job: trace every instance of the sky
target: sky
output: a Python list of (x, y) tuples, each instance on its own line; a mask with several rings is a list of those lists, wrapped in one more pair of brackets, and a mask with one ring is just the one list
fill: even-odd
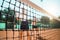
[(57, 17), (60, 16), (60, 0), (42, 0), (44, 1), (38, 0), (29, 0), (34, 3), (40, 7), (51, 13), (53, 15)]

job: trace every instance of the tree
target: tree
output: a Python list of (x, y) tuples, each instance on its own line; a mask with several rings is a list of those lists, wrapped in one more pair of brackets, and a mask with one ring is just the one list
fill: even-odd
[(0, 20), (6, 21), (7, 18), (7, 21), (12, 22), (14, 17), (14, 10), (9, 9), (11, 8), (7, 8), (1, 11), (0, 9)]
[(44, 16), (42, 16), (41, 19), (41, 23), (44, 24), (49, 24), (50, 23), (50, 19), (48, 17)]
[(14, 18), (15, 14), (14, 16), (14, 10), (11, 10), (11, 8), (7, 8), (1, 11), (0, 9), (0, 24), (2, 22), (6, 24), (6, 29), (8, 26), (13, 27), (14, 25), (14, 19), (16, 24), (17, 22), (15, 21), (17, 21), (15, 16)]
[(14, 10), (12, 10), (9, 8), (7, 9), (5, 9), (3, 10), (4, 14), (2, 14), (6, 16), (5, 20), (6, 19), (8, 20), (6, 21), (13, 22), (14, 20)]
[(0, 11), (0, 21), (1, 19), (1, 9)]
[(60, 19), (60, 15), (58, 18)]
[(50, 19), (46, 16), (42, 16), (40, 20), (42, 27), (46, 28), (50, 28)]
[(52, 28), (60, 28), (60, 21), (58, 21), (54, 19), (52, 19), (51, 24), (53, 25)]

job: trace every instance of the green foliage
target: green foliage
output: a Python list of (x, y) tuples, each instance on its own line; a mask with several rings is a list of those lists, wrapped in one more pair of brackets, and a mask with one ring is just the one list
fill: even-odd
[(60, 28), (60, 21), (58, 21), (54, 19), (51, 21), (52, 28)]
[(3, 31), (3, 29), (0, 29), (0, 31)]
[(50, 23), (50, 19), (48, 17), (44, 16), (42, 16), (41, 19), (41, 23), (44, 24), (49, 24)]
[(41, 24), (40, 23), (36, 23), (37, 28), (38, 27), (41, 27)]

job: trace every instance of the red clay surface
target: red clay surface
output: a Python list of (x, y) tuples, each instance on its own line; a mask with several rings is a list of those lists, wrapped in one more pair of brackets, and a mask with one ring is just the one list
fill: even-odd
[[(23, 40), (38, 40), (36, 39), (41, 40), (60, 40), (60, 29), (49, 29), (45, 30), (35, 29), (33, 29), (38, 31), (29, 30), (31, 31), (14, 31), (14, 33), (13, 35), (13, 31), (9, 30), (8, 32), (7, 30), (7, 34), (6, 33), (6, 31), (0, 31), (0, 40), (6, 40), (6, 35), (7, 35), (7, 38), (8, 36), (8, 40), (13, 40), (13, 36), (14, 36), (14, 40), (20, 40), (18, 39)], [(19, 39), (18, 37), (19, 35)]]

